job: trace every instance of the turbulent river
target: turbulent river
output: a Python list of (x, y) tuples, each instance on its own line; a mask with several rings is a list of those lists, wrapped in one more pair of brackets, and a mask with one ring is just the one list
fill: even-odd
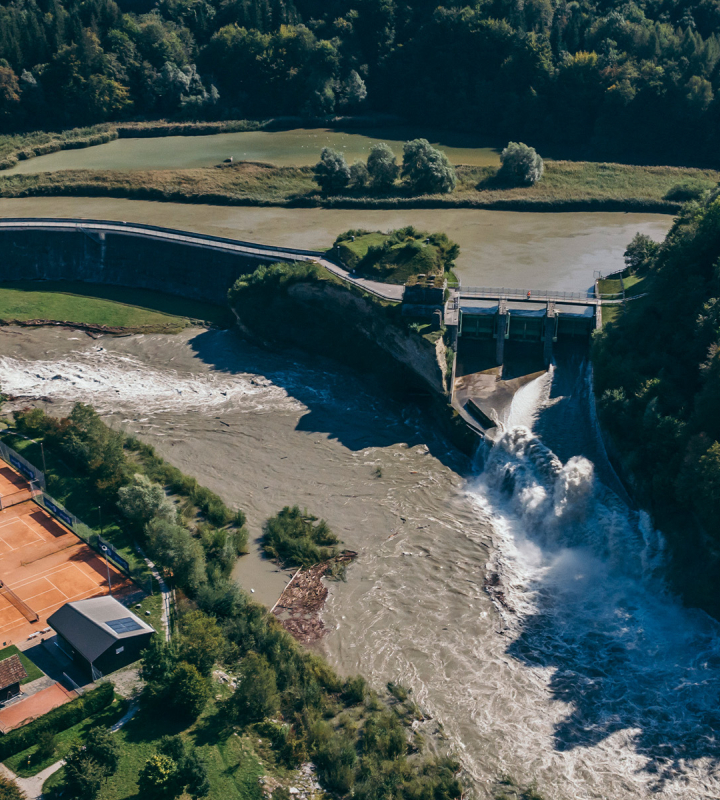
[[(322, 644), (327, 656), (345, 673), (363, 672), (377, 687), (392, 679), (411, 685), (418, 703), (442, 724), (479, 797), (489, 797), (494, 780), (507, 773), (555, 800), (657, 798), (707, 800), (719, 798), (720, 640), (718, 625), (699, 612), (687, 611), (665, 593), (658, 574), (664, 558), (662, 539), (642, 512), (631, 510), (606, 459), (594, 419), (589, 370), (580, 352), (559, 353), (554, 368), (516, 394), (497, 442), (470, 463), (447, 446), (422, 412), (383, 395), (373, 382), (322, 360), (259, 351), (226, 332), (193, 331), (178, 337), (146, 336), (92, 340), (77, 331), (0, 331), (0, 385), (5, 393), (44, 402), (53, 413), (65, 412), (76, 399), (93, 404), (109, 422), (150, 442), (169, 460), (247, 511), (255, 535), (263, 519), (287, 503), (297, 503), (324, 517), (359, 557), (344, 583), (333, 584), (324, 619), (330, 631)], [(252, 553), (240, 561), (237, 578), (269, 603), (286, 578)]]

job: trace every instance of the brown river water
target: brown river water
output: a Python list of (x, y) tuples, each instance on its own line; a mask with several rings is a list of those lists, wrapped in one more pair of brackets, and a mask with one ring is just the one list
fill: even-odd
[[(558, 348), (553, 368), (519, 390), (506, 414), (498, 443), (469, 460), (447, 444), (428, 415), (403, 397), (389, 397), (374, 380), (308, 354), (261, 351), (229, 332), (194, 329), (175, 336), (151, 335), (93, 340), (79, 331), (0, 329), (0, 383), (3, 391), (63, 414), (78, 400), (93, 404), (109, 423), (152, 443), (165, 458), (247, 512), (253, 551), (240, 560), (234, 576), (255, 597), (271, 606), (289, 577), (258, 555), (256, 540), (264, 520), (284, 505), (295, 503), (324, 518), (358, 557), (344, 582), (332, 583), (324, 617), (328, 632), (320, 647), (342, 674), (362, 673), (378, 688), (391, 679), (409, 685), (421, 706), (442, 724), (476, 797), (491, 798), (493, 783), (505, 773), (526, 784), (534, 781), (547, 800), (716, 800), (720, 796), (718, 687), (720, 683), (720, 637), (717, 625), (702, 614), (685, 610), (662, 589), (663, 540), (644, 513), (628, 508), (612, 490), (618, 486), (598, 435), (585, 352)], [(485, 276), (524, 275), (538, 253), (540, 268), (532, 284), (592, 283), (592, 270), (620, 266), (623, 245), (641, 224), (659, 238), (671, 220), (647, 215), (564, 215), (565, 233), (558, 215), (508, 215), (436, 211), (407, 213), (406, 219), (426, 228), (455, 228), (470, 242), (462, 270), (484, 269)], [(106, 201), (0, 202), (1, 214), (58, 214), (131, 219), (257, 239), (279, 234), (279, 243), (321, 247), (337, 230), (366, 223), (390, 228), (401, 215), (380, 212), (371, 219), (358, 212), (285, 212), (110, 202)], [(583, 257), (586, 265), (577, 279), (571, 277)]]
[(365, 210), (257, 208), (239, 208), (127, 200), (110, 198), (24, 198), (20, 199), (0, 199), (0, 217), (72, 217), (116, 220), (143, 223), (267, 244), (305, 249), (325, 249), (331, 247), (337, 235), (349, 229), (389, 230), (409, 225), (429, 231), (444, 231), (462, 247), (456, 271), (464, 285), (581, 291), (591, 287), (596, 273), (607, 274), (623, 267), (623, 252), (635, 233), (642, 232), (657, 240), (664, 237), (672, 222), (669, 215), (618, 213), (536, 213), (462, 209)]
[[(151, 335), (93, 340), (75, 331), (0, 329), (0, 380), (4, 392), (25, 398), (19, 405), (42, 398), (52, 413), (65, 413), (77, 399), (94, 405), (109, 423), (149, 442), (168, 460), (247, 512), (253, 541), (259, 535), (263, 519), (293, 502), (324, 518), (358, 556), (344, 582), (332, 583), (324, 618), (329, 631), (320, 648), (343, 674), (363, 673), (378, 688), (391, 679), (409, 685), (421, 706), (442, 724), (476, 797), (489, 798), (494, 781), (506, 773), (525, 783), (533, 782), (551, 800), (658, 798), (684, 800), (720, 797), (717, 688), (720, 676), (720, 638), (717, 625), (702, 615), (687, 612), (665, 594), (656, 574), (663, 557), (662, 539), (643, 514), (628, 509), (610, 490), (614, 479), (597, 438), (583, 353), (558, 354), (557, 366), (516, 394), (498, 444), (472, 461), (454, 451), (437, 433), (431, 419), (402, 398), (387, 397), (372, 380), (310, 355), (261, 351), (228, 332), (193, 329), (176, 336)], [(234, 577), (258, 599), (272, 605), (288, 576), (259, 557), (255, 541), (251, 553), (241, 559)]]

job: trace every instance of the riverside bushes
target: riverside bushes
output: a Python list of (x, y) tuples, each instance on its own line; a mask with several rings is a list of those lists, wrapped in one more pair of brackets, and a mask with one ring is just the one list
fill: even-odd
[[(359, 795), (368, 799), (390, 795), (395, 800), (451, 800), (460, 797), (459, 766), (454, 760), (413, 754), (410, 745), (411, 711), (399, 705), (388, 710), (373, 691), (363, 691), (356, 678), (345, 683), (321, 657), (302, 648), (265, 608), (257, 604), (215, 564), (207, 552), (190, 560), (192, 571), (179, 564), (180, 537), (189, 547), (203, 546), (204, 532), (193, 534), (181, 517), (174, 523), (155, 518), (145, 528), (172, 525), (185, 532), (163, 530), (162, 537), (177, 537), (172, 547), (157, 547), (156, 564), (172, 575), (180, 597), (178, 612), (180, 635), (167, 644), (156, 635), (143, 655), (143, 676), (149, 685), (142, 698), (151, 714), (170, 712), (178, 725), (189, 725), (204, 710), (203, 725), (221, 740), (236, 733), (233, 721), (249, 734), (272, 729), (271, 741), (278, 743), (278, 758), (290, 767), (313, 759), (324, 786), (342, 796)], [(152, 451), (144, 454), (136, 442), (119, 450), (112, 445), (110, 464), (102, 465), (104, 454), (93, 443), (113, 441), (122, 434), (101, 433), (102, 422), (91, 409), (79, 405), (68, 418), (57, 420), (36, 411), (18, 415), (21, 428), (44, 441), (47, 449), (59, 448), (67, 433), (74, 443), (73, 463), (84, 472), (86, 491), (91, 501), (109, 496), (112, 486), (129, 485), (134, 470), (147, 458), (150, 477), (161, 475), (163, 468)], [(216, 660), (240, 679), (239, 692), (210, 712), (212, 690), (209, 675)], [(104, 484), (95, 479), (112, 465), (120, 479)], [(316, 546), (332, 547), (332, 535), (325, 529)], [(14, 734), (0, 739), (0, 757), (6, 757), (1, 748)], [(101, 689), (112, 697), (112, 687), (107, 683)], [(28, 740), (18, 742), (18, 750), (28, 747)], [(301, 530), (316, 520), (301, 521)], [(92, 459), (83, 465), (81, 453)], [(186, 485), (180, 476), (174, 476), (179, 485)], [(271, 713), (273, 721), (261, 719)]]
[(277, 559), (287, 566), (297, 566), (306, 567), (331, 559), (339, 552), (336, 546), (339, 540), (332, 532), (325, 521), (300, 510), (298, 506), (286, 507), (265, 523), (262, 541), (263, 550), (269, 557)]

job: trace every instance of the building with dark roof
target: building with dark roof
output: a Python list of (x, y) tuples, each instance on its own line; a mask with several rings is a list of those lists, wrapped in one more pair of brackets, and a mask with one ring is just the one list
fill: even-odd
[(0, 702), (5, 702), (20, 693), (20, 685), (21, 681), (28, 677), (27, 673), (17, 654), (16, 654), (0, 661)]
[(155, 630), (110, 595), (65, 604), (48, 618), (48, 623), (57, 633), (59, 647), (93, 680), (138, 660)]

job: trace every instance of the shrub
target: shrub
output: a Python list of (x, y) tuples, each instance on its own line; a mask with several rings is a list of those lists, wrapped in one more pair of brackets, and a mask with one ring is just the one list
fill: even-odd
[(378, 143), (372, 147), (367, 160), (367, 168), (373, 188), (381, 190), (387, 190), (394, 184), (398, 177), (400, 170), (396, 160), (396, 156), (388, 145), (384, 143)]
[(271, 518), (265, 523), (262, 543), (264, 552), (271, 557), (279, 559), (287, 564), (306, 567), (329, 559), (337, 555), (336, 545), (339, 541), (329, 528), (325, 521), (301, 511), (298, 506), (283, 508), (275, 517)]
[(52, 756), (56, 748), (56, 734), (51, 730), (47, 729), (40, 732), (37, 738), (37, 744), (36, 753), (39, 759), (44, 760)]
[(364, 702), (367, 691), (367, 684), (365, 679), (359, 675), (347, 680), (345, 685), (343, 694), (345, 702), (349, 705), (356, 705)]
[(243, 721), (260, 721), (276, 714), (280, 707), (280, 696), (278, 692), (275, 672), (264, 656), (251, 652), (243, 659), (240, 669), (240, 678), (236, 689), (230, 701), (230, 706), (236, 719)]
[(544, 172), (544, 162), (535, 149), (522, 143), (509, 142), (500, 155), (501, 167), (498, 174), (503, 180), (513, 185), (533, 185), (541, 179)]
[(314, 167), (314, 177), (324, 194), (336, 194), (349, 186), (351, 175), (350, 170), (343, 155), (335, 150), (325, 147), (321, 153), (321, 159)]
[(405, 143), (404, 148), (402, 174), (407, 180), (414, 194), (425, 194), (448, 193), (454, 191), (457, 181), (455, 171), (443, 152), (432, 147), (426, 139), (416, 139)]
[(3, 775), (0, 775), (0, 800), (27, 800), (27, 797), (16, 783)]
[(665, 200), (677, 202), (687, 202), (701, 198), (706, 191), (711, 188), (711, 185), (699, 182), (685, 181), (672, 187), (664, 196)]

